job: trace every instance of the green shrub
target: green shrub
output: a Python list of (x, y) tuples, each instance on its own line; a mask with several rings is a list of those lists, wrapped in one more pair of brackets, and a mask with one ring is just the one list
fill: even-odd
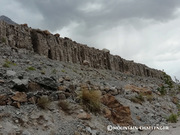
[(167, 93), (167, 92), (163, 84), (161, 87), (157, 89), (160, 93), (162, 95), (168, 94)]
[(3, 67), (9, 68), (11, 66), (7, 63), (5, 63), (4, 62)]
[(92, 112), (100, 112), (101, 104), (101, 92), (98, 90), (89, 90), (83, 89), (82, 91), (81, 89), (80, 98), (82, 103), (85, 107), (85, 109), (87, 109)]
[(177, 89), (180, 93), (180, 86), (179, 84)]
[(164, 72), (164, 76), (163, 81), (164, 79), (165, 84), (167, 84), (169, 88), (173, 88), (173, 82), (170, 76), (168, 75)]
[(32, 71), (36, 70), (34, 67), (31, 66), (26, 69)]
[(61, 72), (65, 73), (64, 72), (66, 71), (62, 69)]
[(7, 59), (3, 65), (3, 67), (9, 68), (10, 66), (11, 65), (16, 66), (16, 63), (14, 63), (8, 60)]
[(37, 104), (40, 108), (44, 109), (48, 109), (49, 106), (51, 102), (47, 96), (43, 96), (39, 98)]
[(171, 114), (167, 119), (168, 122), (175, 123), (179, 120), (176, 119), (178, 118), (176, 114)]

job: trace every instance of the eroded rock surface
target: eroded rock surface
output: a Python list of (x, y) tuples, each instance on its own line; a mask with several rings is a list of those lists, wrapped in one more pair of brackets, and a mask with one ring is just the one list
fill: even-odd
[[(158, 70), (152, 69), (142, 64), (136, 63), (135, 62), (126, 60), (116, 55), (111, 55), (109, 50), (105, 49), (101, 50), (89, 47), (86, 45), (80, 44), (75, 42), (68, 38), (62, 38), (56, 35), (51, 34), (51, 33), (46, 30), (42, 31), (43, 30), (29, 28), (27, 25), (10, 25), (2, 21), (0, 21), (0, 36), (1, 42), (4, 42), (12, 47), (23, 48), (33, 51), (41, 55), (45, 55), (47, 57), (51, 59), (56, 60), (67, 62), (76, 63), (83, 65), (85, 60), (87, 66), (87, 60), (88, 62), (88, 66), (95, 68), (114, 70), (132, 74), (142, 76), (161, 78), (163, 77), (163, 73), (162, 72)], [(13, 49), (17, 50), (16, 48)]]

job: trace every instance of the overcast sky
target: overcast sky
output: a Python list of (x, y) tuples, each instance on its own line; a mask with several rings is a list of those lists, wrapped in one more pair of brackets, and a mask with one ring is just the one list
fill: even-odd
[(106, 48), (110, 50), (112, 54), (120, 56), (128, 60), (133, 60), (136, 62), (146, 64), (147, 66), (161, 70), (164, 69), (164, 71), (172, 76), (173, 79), (175, 75), (180, 80), (180, 0), (86, 0), (14, 0), (0, 0), (0, 15), (5, 15), (18, 23), (28, 23), (29, 26), (36, 28), (47, 29), (53, 33), (59, 32), (62, 37), (70, 37), (71, 39), (81, 43), (101, 49)]

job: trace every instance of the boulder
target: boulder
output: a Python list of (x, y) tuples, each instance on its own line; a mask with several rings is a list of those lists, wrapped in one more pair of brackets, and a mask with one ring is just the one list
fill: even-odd
[(12, 80), (13, 84), (13, 89), (15, 89), (19, 91), (27, 91), (28, 87), (28, 79), (21, 79), (23, 80), (16, 78), (18, 79), (14, 79)]
[(83, 113), (79, 113), (77, 117), (78, 118), (84, 120), (90, 120), (91, 119), (91, 115), (85, 112), (81, 112)]
[(106, 53), (110, 53), (110, 50), (109, 50), (105, 48), (101, 50)]
[(16, 74), (16, 72), (11, 70), (7, 70), (6, 74), (8, 75), (6, 76), (15, 76)]
[(83, 65), (87, 66), (85, 65), (90, 66), (90, 62), (88, 60), (84, 60), (83, 63)]
[(58, 88), (58, 84), (56, 80), (54, 78), (50, 77), (38, 77), (34, 79), (35, 82), (46, 89), (55, 90), (59, 89)]

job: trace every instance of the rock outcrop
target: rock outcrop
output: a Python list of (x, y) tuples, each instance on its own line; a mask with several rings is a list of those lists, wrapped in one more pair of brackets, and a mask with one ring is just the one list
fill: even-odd
[(102, 99), (102, 103), (108, 107), (109, 109), (110, 110), (105, 112), (109, 112), (106, 115), (107, 118), (111, 120), (114, 124), (118, 124), (122, 126), (126, 126), (133, 125), (133, 124), (131, 116), (130, 108), (126, 106), (124, 106), (117, 101), (114, 96), (110, 95), (111, 94), (107, 94), (103, 96)]
[(56, 60), (67, 62), (76, 63), (83, 65), (84, 60), (89, 62), (88, 66), (90, 67), (103, 69), (114, 70), (135, 75), (142, 76), (161, 78), (163, 77), (163, 72), (162, 72), (158, 70), (152, 69), (142, 64), (136, 63), (135, 62), (126, 60), (116, 55), (115, 56), (110, 54), (110, 52), (89, 47), (86, 45), (80, 44), (75, 42), (68, 38), (62, 38), (58, 36), (60, 35), (54, 35), (50, 33), (50, 32), (46, 30), (42, 31), (43, 30), (29, 28), (27, 25), (14, 25), (8, 24), (4, 21), (0, 21), (0, 42), (4, 42), (12, 47), (23, 48), (33, 51), (41, 55), (44, 55), (51, 59)]

